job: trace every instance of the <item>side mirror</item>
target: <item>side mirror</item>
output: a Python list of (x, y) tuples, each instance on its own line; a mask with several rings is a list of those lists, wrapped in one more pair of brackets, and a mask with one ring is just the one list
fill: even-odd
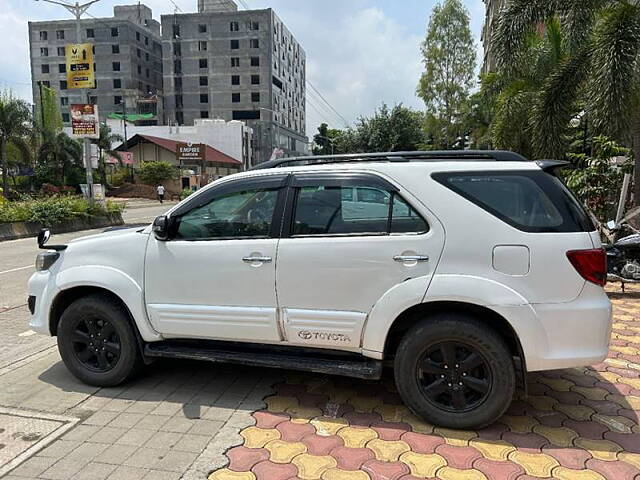
[(37, 237), (37, 243), (39, 248), (42, 249), (46, 243), (47, 243), (50, 238), (51, 234), (49, 229), (42, 229), (39, 233)]
[(168, 241), (170, 233), (169, 231), (170, 223), (169, 216), (163, 215), (159, 216), (154, 220), (152, 229), (154, 234), (155, 238), (160, 241)]

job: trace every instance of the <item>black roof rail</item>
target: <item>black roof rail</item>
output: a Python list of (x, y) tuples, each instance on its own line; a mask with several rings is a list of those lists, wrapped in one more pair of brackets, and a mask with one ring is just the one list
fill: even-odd
[(249, 170), (268, 169), (287, 166), (295, 166), (359, 162), (402, 162), (425, 161), (510, 161), (525, 162), (529, 160), (519, 154), (510, 151), (496, 150), (454, 150), (450, 151), (429, 151), (395, 152), (349, 154), (282, 158), (268, 161), (253, 167)]

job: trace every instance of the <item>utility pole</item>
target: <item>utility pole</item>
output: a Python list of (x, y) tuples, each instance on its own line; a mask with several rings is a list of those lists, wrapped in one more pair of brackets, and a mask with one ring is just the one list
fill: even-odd
[[(62, 6), (76, 17), (76, 42), (77, 44), (81, 43), (81, 17), (88, 9), (91, 5), (98, 2), (100, 0), (93, 0), (81, 5), (76, 1), (74, 5), (71, 5), (53, 0), (42, 0), (42, 1), (53, 4)], [(89, 201), (93, 201), (93, 175), (91, 161), (91, 151), (89, 138), (83, 138), (83, 149)], [(80, 94), (83, 101), (89, 103), (88, 90), (84, 88), (80, 90)]]
[[(127, 118), (126, 103), (126, 98), (124, 95), (121, 102), (122, 108), (123, 121), (124, 145), (125, 152), (128, 152), (128, 142), (127, 127), (127, 123), (126, 116)], [(131, 166), (131, 183), (135, 182), (134, 181), (134, 174), (133, 163)]]

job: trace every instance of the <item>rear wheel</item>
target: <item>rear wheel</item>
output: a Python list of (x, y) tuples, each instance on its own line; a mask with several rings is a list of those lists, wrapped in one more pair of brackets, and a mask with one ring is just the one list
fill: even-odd
[(104, 387), (117, 385), (127, 380), (138, 370), (142, 363), (135, 334), (129, 321), (128, 314), (121, 305), (104, 295), (96, 294), (75, 300), (62, 314), (58, 327), (57, 338), (59, 352), (67, 368), (78, 378), (87, 384)]
[(454, 314), (440, 314), (417, 324), (405, 334), (397, 350), (394, 369), (398, 391), (407, 405), (418, 415), (433, 424), (446, 427), (463, 429), (484, 427), (494, 422), (504, 413), (511, 403), (515, 389), (515, 373), (512, 356), (504, 342), (497, 334), (470, 316)]

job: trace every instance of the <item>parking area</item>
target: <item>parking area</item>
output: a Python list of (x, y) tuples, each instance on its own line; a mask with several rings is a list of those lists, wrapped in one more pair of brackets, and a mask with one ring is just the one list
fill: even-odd
[(296, 479), (346, 480), (477, 479), (555, 478), (562, 479), (640, 479), (640, 288), (628, 288), (624, 296), (616, 284), (608, 287), (616, 310), (609, 357), (601, 365), (528, 375), (529, 396), (517, 399), (500, 422), (480, 431), (454, 431), (432, 427), (413, 416), (401, 403), (389, 374), (382, 382), (370, 382), (319, 375), (187, 362), (158, 362), (137, 380), (117, 389), (96, 389), (81, 384), (65, 370), (55, 349), (43, 350), (25, 363), (0, 371), (0, 406), (27, 412), (43, 412), (75, 420), (73, 427), (58, 436), (7, 475), (6, 479), (143, 479), (278, 480)]

